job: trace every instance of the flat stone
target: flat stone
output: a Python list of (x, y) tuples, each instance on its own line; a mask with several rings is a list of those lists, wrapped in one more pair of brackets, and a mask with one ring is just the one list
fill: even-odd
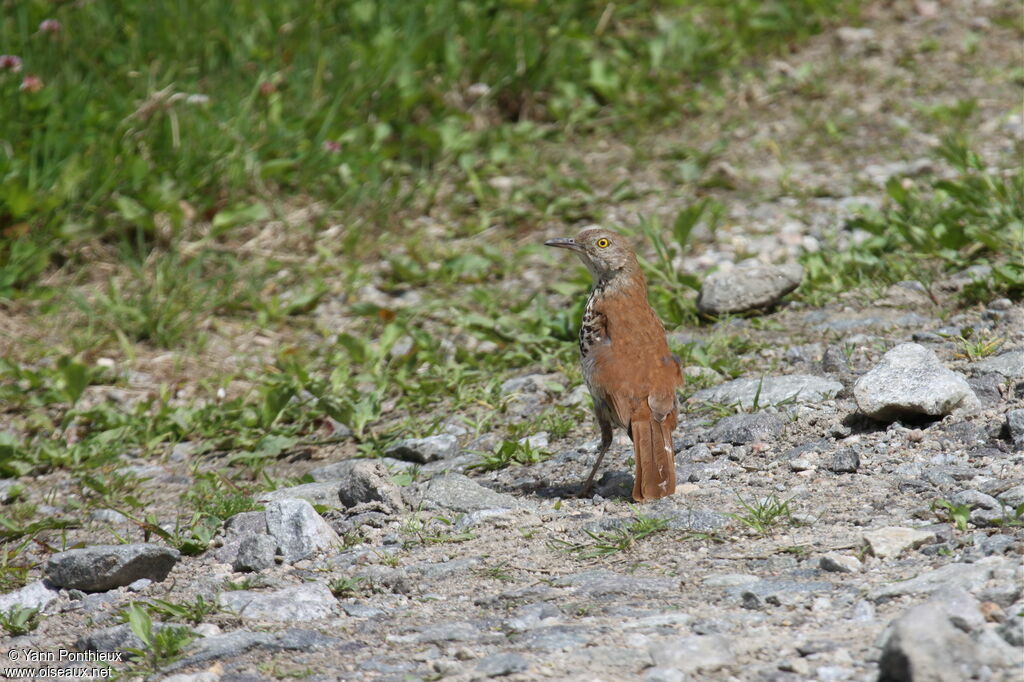
[(935, 541), (936, 537), (934, 532), (901, 527), (887, 527), (863, 533), (863, 540), (873, 555), (879, 558), (894, 558), (909, 550), (915, 549), (925, 544)]
[(43, 610), (59, 596), (59, 590), (53, 585), (43, 580), (39, 580), (28, 584), (20, 589), (4, 594), (0, 594), (0, 612), (6, 612), (16, 608)]
[(762, 412), (752, 413), (741, 413), (725, 417), (718, 422), (708, 434), (708, 440), (715, 442), (725, 442), (738, 445), (742, 444), (767, 441), (780, 435), (784, 428), (784, 423), (780, 418), (774, 415)]
[(501, 653), (492, 655), (480, 660), (475, 668), (478, 674), (488, 678), (504, 676), (515, 673), (524, 672), (529, 668), (529, 661), (521, 655), (516, 653)]
[(649, 595), (653, 596), (679, 592), (680, 583), (678, 579), (641, 577), (629, 575), (621, 575), (605, 570), (592, 570), (564, 576), (555, 581), (555, 585), (559, 587), (573, 587), (580, 591), (595, 597), (614, 595)]
[(274, 566), (277, 547), (277, 541), (269, 535), (251, 535), (240, 542), (237, 555), (231, 564), (233, 569), (238, 572), (257, 572)]
[(757, 378), (741, 378), (713, 387), (698, 391), (692, 396), (691, 401), (716, 403), (728, 405), (738, 404), (745, 409), (750, 409), (754, 406), (755, 396), (760, 407), (792, 402), (808, 404), (818, 403), (835, 397), (844, 388), (840, 382), (812, 375), (786, 375), (782, 376)]
[(339, 491), (342, 483), (337, 481), (317, 482), (283, 488), (263, 493), (256, 500), (262, 504), (285, 499), (303, 499), (311, 504), (334, 509), (342, 509), (346, 507), (340, 500)]
[(578, 627), (562, 625), (537, 628), (525, 633), (515, 640), (516, 644), (528, 649), (548, 652), (569, 650), (573, 650), (583, 647), (590, 641), (591, 637), (586, 629)]
[[(78, 650), (105, 652), (125, 651), (129, 649), (144, 649), (144, 644), (133, 632), (128, 622), (117, 625), (103, 628), (84, 634), (76, 640), (75, 646)], [(160, 622), (153, 622), (153, 632), (158, 632), (168, 625)]]
[(385, 455), (403, 460), (421, 463), (425, 463), (433, 461), (447, 459), (458, 453), (458, 441), (454, 435), (443, 434), (423, 438), (404, 439), (392, 445), (385, 450)]
[(691, 636), (670, 638), (651, 643), (647, 649), (656, 667), (671, 668), (690, 673), (715, 671), (736, 661), (729, 639), (721, 635), (693, 635)]
[(50, 581), (56, 586), (93, 592), (104, 591), (127, 585), (141, 578), (147, 578), (157, 582), (164, 580), (180, 557), (180, 552), (169, 547), (145, 543), (120, 545), (99, 545), (62, 552), (51, 557), (46, 566), (45, 572)]
[(704, 577), (702, 582), (705, 586), (712, 587), (732, 587), (752, 584), (761, 581), (760, 577), (755, 575), (747, 574), (728, 573), (726, 574), (712, 574)]
[(989, 557), (972, 564), (958, 563), (948, 564), (924, 573), (910, 579), (874, 588), (870, 593), (870, 599), (876, 603), (906, 595), (929, 595), (939, 590), (959, 588), (969, 592), (980, 590), (991, 576), (994, 566), (1000, 566), (989, 561), (994, 557)]
[(939, 606), (932, 603), (926, 603), (907, 610), (891, 624), (886, 634), (879, 663), (879, 680), (886, 682), (961, 682), (972, 678), (979, 668), (974, 644), (969, 636), (952, 625)]
[(339, 482), (338, 498), (345, 507), (354, 507), (361, 504), (376, 502), (393, 511), (400, 511), (404, 509), (401, 491), (393, 481), (387, 468), (380, 460), (368, 459), (355, 459), (334, 463), (314, 470), (310, 473), (316, 481), (328, 482)]
[(424, 626), (415, 637), (415, 641), (421, 643), (435, 643), (477, 641), (483, 635), (478, 624), (462, 621)]
[(886, 353), (878, 365), (857, 380), (853, 388), (854, 397), (861, 412), (878, 421), (890, 421), (902, 418), (926, 417), (943, 417), (956, 411), (969, 412), (980, 408), (980, 402), (963, 376), (946, 368), (932, 350), (915, 343), (903, 343)]
[(494, 491), (479, 484), (462, 474), (451, 473), (446, 475), (433, 478), (426, 482), (406, 489), (410, 499), (410, 506), (414, 508), (437, 509), (447, 509), (459, 512), (470, 512), (488, 509), (516, 509), (524, 506), (521, 501), (510, 495)]
[(302, 622), (330, 617), (334, 615), (336, 601), (329, 588), (323, 582), (311, 582), (270, 592), (260, 592), (249, 590), (225, 591), (218, 596), (218, 603), (224, 608), (236, 614), (246, 621)]
[(820, 568), (825, 571), (841, 573), (856, 573), (860, 572), (862, 565), (861, 561), (853, 556), (840, 554), (836, 552), (830, 552), (821, 556), (819, 563)]
[(798, 287), (803, 278), (803, 268), (797, 264), (775, 265), (753, 263), (713, 273), (704, 278), (697, 300), (697, 307), (702, 313), (716, 315), (742, 312), (770, 307), (775, 304), (784, 296)]
[(337, 534), (306, 500), (296, 499), (275, 500), (267, 505), (265, 511), (267, 527), (270, 536), (274, 539), (285, 562), (290, 564), (310, 556), (318, 550), (329, 548), (341, 543)]
[(985, 358), (973, 364), (972, 369), (977, 372), (984, 373), (997, 373), (1009, 379), (1024, 379), (1024, 350), (1012, 350), (996, 356)]
[(306, 651), (330, 649), (337, 654), (362, 648), (362, 644), (327, 636), (315, 631), (296, 628), (292, 628), (281, 632), (275, 633), (240, 630), (202, 638), (195, 641), (187, 648), (185, 657), (163, 667), (162, 670), (167, 672), (208, 662), (214, 660), (223, 660), (237, 657), (256, 649), (268, 651)]

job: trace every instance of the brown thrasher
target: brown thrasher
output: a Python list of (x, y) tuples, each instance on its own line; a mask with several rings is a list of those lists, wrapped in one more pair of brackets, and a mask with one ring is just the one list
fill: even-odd
[(586, 306), (579, 334), (583, 375), (593, 398), (596, 416), (601, 432), (601, 444), (597, 459), (580, 493), (588, 495), (600, 463), (611, 445), (614, 425), (625, 428), (633, 443), (635, 456), (635, 478), (632, 497), (639, 502), (673, 495), (676, 486), (672, 434), (677, 422), (675, 390), (684, 382), (679, 359), (669, 351), (663, 326), (648, 302), (646, 281), (632, 249), (623, 236), (592, 226), (583, 230), (575, 237), (546, 240), (545, 245), (573, 250), (593, 276), (594, 285)]

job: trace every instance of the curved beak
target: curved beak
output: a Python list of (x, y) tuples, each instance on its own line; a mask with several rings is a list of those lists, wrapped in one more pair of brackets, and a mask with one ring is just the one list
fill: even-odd
[(556, 238), (543, 242), (547, 246), (560, 248), (564, 248), (578, 252), (582, 252), (582, 247), (571, 238)]

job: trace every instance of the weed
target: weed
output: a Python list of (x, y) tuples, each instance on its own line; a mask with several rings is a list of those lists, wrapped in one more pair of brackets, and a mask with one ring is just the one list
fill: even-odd
[(1005, 342), (1004, 338), (996, 335), (986, 329), (976, 334), (974, 329), (970, 327), (961, 328), (960, 334), (950, 337), (957, 345), (959, 350), (955, 357), (964, 358), (973, 361), (995, 354)]
[(507, 583), (511, 583), (515, 581), (514, 576), (508, 571), (508, 561), (501, 561), (495, 564), (478, 568), (473, 571), (481, 577), (497, 580)]
[(207, 616), (218, 613), (221, 609), (217, 601), (208, 601), (200, 594), (193, 602), (171, 602), (163, 600), (154, 599), (143, 605), (150, 613), (171, 621), (183, 622), (197, 625), (203, 622)]
[(947, 500), (943, 499), (936, 499), (931, 505), (931, 509), (940, 519), (954, 524), (962, 532), (967, 530), (967, 525), (970, 518), (971, 509), (970, 505), (965, 504), (961, 505), (955, 505)]
[(361, 591), (364, 580), (362, 577), (354, 576), (347, 576), (334, 579), (329, 582), (329, 587), (333, 595), (337, 598), (348, 597), (356, 595)]
[(142, 670), (154, 672), (181, 657), (186, 646), (196, 639), (197, 635), (189, 627), (154, 624), (145, 606), (136, 602), (131, 602), (123, 615), (132, 632), (144, 645), (140, 648), (128, 648), (127, 651), (138, 660), (138, 667)]
[(547, 451), (533, 446), (526, 440), (518, 441), (504, 440), (492, 453), (482, 453), (480, 462), (473, 464), (472, 468), (488, 471), (500, 469), (516, 464), (529, 465), (544, 461), (550, 455)]
[(731, 513), (726, 515), (750, 528), (760, 535), (769, 535), (778, 524), (783, 521), (792, 521), (792, 516), (789, 504), (790, 500), (783, 501), (773, 494), (754, 503), (749, 503), (741, 497), (737, 498), (744, 511), (743, 513)]
[(649, 516), (638, 514), (632, 522), (616, 529), (607, 531), (583, 531), (591, 540), (580, 543), (572, 543), (561, 540), (552, 541), (554, 547), (574, 554), (585, 559), (603, 557), (632, 548), (639, 541), (653, 534), (666, 530), (668, 526), (667, 520)]
[(19, 636), (27, 634), (38, 627), (40, 620), (40, 609), (17, 605), (8, 610), (0, 612), (0, 627), (10, 636)]

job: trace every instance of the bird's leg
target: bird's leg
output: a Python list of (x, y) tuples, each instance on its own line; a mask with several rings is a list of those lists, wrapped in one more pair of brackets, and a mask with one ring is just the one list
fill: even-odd
[(605, 455), (611, 446), (613, 438), (613, 428), (610, 420), (599, 412), (597, 417), (601, 431), (601, 443), (597, 457), (594, 465), (578, 496), (587, 498), (593, 486), (593, 481), (597, 471)]

